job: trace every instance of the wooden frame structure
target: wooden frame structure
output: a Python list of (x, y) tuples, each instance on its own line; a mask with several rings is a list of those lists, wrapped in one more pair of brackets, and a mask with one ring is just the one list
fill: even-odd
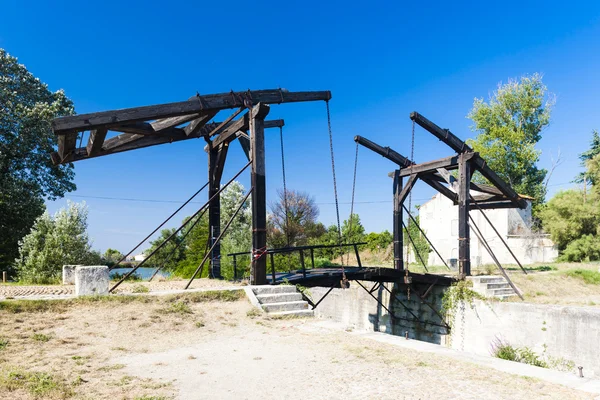
[[(217, 239), (220, 235), (220, 198), (218, 194), (229, 145), (233, 140), (238, 139), (247, 158), (251, 161), (253, 250), (251, 284), (266, 284), (266, 195), (264, 129), (284, 126), (284, 120), (266, 120), (271, 104), (316, 101), (329, 101), (332, 94), (328, 91), (290, 92), (282, 89), (236, 92), (193, 96), (186, 101), (69, 116), (55, 119), (51, 127), (58, 138), (58, 151), (51, 154), (52, 162), (57, 165), (156, 145), (197, 138), (203, 138), (207, 143), (205, 149), (208, 155), (209, 187), (209, 231), (211, 238), (211, 277), (221, 278), (220, 261), (220, 247)], [(220, 110), (238, 109), (222, 122), (210, 122)], [(82, 142), (84, 131), (90, 131), (86, 146), (76, 147), (79, 138)], [(118, 135), (107, 139), (108, 131), (118, 132)], [(235, 119), (246, 110), (242, 116)]]
[[(405, 200), (419, 178), (458, 206), (459, 274), (462, 278), (471, 274), (470, 253), (469, 211), (473, 209), (526, 208), (527, 201), (519, 195), (486, 164), (485, 160), (465, 143), (447, 129), (441, 128), (417, 112), (412, 112), (410, 116), (411, 120), (432, 134), (451, 148), (457, 154), (441, 159), (418, 164), (390, 148), (381, 146), (360, 136), (355, 136), (355, 141), (395, 163), (399, 168), (394, 171), (394, 182), (393, 186), (394, 202), (393, 236), (394, 240), (394, 265), (396, 270), (404, 270), (403, 251), (403, 209)], [(491, 186), (471, 182), (474, 171), (479, 171), (489, 182)], [(458, 169), (458, 180), (449, 172)], [(471, 190), (483, 193), (476, 196), (471, 196)]]

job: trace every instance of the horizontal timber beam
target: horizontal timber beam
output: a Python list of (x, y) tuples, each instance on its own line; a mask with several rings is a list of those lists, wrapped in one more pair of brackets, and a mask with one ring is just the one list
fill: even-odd
[(260, 102), (267, 104), (276, 104), (296, 102), (319, 101), (326, 101), (331, 99), (331, 92), (324, 91), (291, 92), (281, 89), (235, 92), (197, 96), (194, 99), (180, 102), (93, 113), (83, 114), (58, 118), (52, 121), (52, 128), (55, 134), (63, 134), (70, 131), (81, 131), (90, 130), (109, 125), (174, 117), (209, 111), (236, 108), (249, 105), (248, 103), (256, 104)]
[[(141, 148), (150, 147), (156, 145), (169, 143), (201, 137), (207, 135), (219, 125), (219, 122), (207, 124), (192, 136), (187, 136), (182, 128), (169, 128), (155, 135), (122, 134), (106, 140), (103, 148), (94, 154), (89, 154), (86, 148), (77, 148), (69, 155), (65, 159), (61, 159), (57, 152), (50, 154), (54, 165), (58, 164), (79, 161), (85, 159), (108, 155)], [(271, 128), (283, 126), (285, 122), (281, 119), (275, 120), (265, 121), (265, 128)]]
[(447, 157), (440, 159), (419, 164), (414, 164), (400, 171), (400, 177), (409, 176), (413, 174), (424, 174), (435, 173), (438, 169), (442, 168), (447, 170), (458, 169), (458, 155)]
[(356, 135), (354, 139), (357, 143), (377, 153), (400, 166), (401, 168), (405, 168), (410, 166), (415, 163), (398, 153), (389, 147), (384, 147), (377, 144), (361, 136)]

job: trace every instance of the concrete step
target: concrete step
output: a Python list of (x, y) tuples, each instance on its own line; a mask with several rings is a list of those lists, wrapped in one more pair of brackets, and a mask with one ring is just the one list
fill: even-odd
[(292, 301), (290, 302), (282, 302), (274, 303), (262, 304), (263, 309), (270, 314), (274, 312), (292, 311), (297, 310), (307, 309), (309, 304), (305, 301)]
[(505, 282), (505, 281), (504, 277), (498, 276), (484, 276), (480, 277), (473, 277), (472, 279), (474, 284), (481, 283), (481, 284), (496, 283), (501, 283)]
[(291, 285), (266, 285), (262, 286), (257, 286), (252, 289), (255, 295), (272, 294), (291, 293), (296, 293), (297, 291), (295, 286)]
[(515, 293), (513, 289), (511, 288), (507, 289), (493, 289), (488, 291), (489, 295), (495, 296), (504, 295), (514, 295)]
[(506, 282), (504, 283), (487, 283), (486, 285), (486, 289), (490, 290), (495, 289), (510, 289), (512, 290), (511, 286)]
[(304, 309), (300, 310), (285, 311), (279, 312), (273, 312), (269, 313), (269, 316), (280, 317), (313, 317), (314, 315), (314, 311), (312, 310), (307, 309)]
[(265, 294), (261, 294), (256, 296), (260, 304), (264, 304), (284, 302), (302, 301), (302, 294), (295, 292), (297, 293), (281, 293)]

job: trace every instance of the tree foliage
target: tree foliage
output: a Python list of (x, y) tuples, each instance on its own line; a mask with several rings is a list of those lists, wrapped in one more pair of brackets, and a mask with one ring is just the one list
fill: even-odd
[(514, 188), (517, 192), (534, 197), (534, 212), (544, 202), (545, 194), (544, 180), (548, 171), (536, 167), (541, 152), (534, 147), (541, 140), (543, 130), (549, 123), (554, 100), (543, 83), (541, 75), (536, 74), (529, 76), (524, 76), (519, 80), (512, 80), (498, 87), (487, 103), (482, 99), (475, 99), (473, 106), (467, 117), (474, 122), (472, 129), (479, 134), (475, 139), (466, 142), (486, 160), (489, 166)]
[(404, 245), (408, 247), (413, 254), (416, 262), (420, 263), (419, 255), (424, 262), (427, 266), (428, 260), (428, 254), (432, 251), (427, 241), (421, 232), (418, 226), (420, 220), (420, 216), (415, 216), (416, 224), (411, 220), (408, 221), (408, 230), (404, 229), (403, 232), (403, 237)]
[(88, 211), (85, 203), (78, 204), (69, 202), (68, 207), (59, 210), (52, 218), (47, 212), (37, 218), (29, 234), (24, 237), (19, 246), (19, 257), (16, 261), (16, 265), (19, 281), (30, 283), (52, 283), (60, 280), (63, 265), (91, 265), (98, 264), (101, 259), (99, 253), (91, 250), (91, 245), (87, 232), (87, 221)]
[(74, 114), (73, 104), (65, 95), (63, 91), (51, 92), (45, 84), (35, 77), (21, 64), (4, 50), (0, 48), (0, 229), (2, 233), (0, 243), (0, 267), (7, 268), (18, 254), (18, 242), (30, 229), (36, 220), (44, 211), (43, 201), (44, 197), (52, 200), (61, 197), (66, 193), (75, 189), (73, 165), (69, 164), (57, 166), (52, 165), (49, 155), (57, 144), (57, 139), (51, 130), (51, 121), (56, 117)]
[(105, 264), (110, 267), (114, 265), (123, 258), (123, 254), (119, 251), (115, 249), (110, 248), (106, 250), (102, 256), (102, 260), (103, 264)]
[(322, 235), (325, 231), (324, 226), (317, 222), (319, 211), (318, 207), (315, 203), (314, 198), (306, 193), (292, 190), (287, 190), (287, 218), (286, 215), (286, 195), (281, 189), (278, 193), (278, 200), (270, 205), (271, 213), (269, 216), (269, 227), (268, 238), (270, 247), (282, 247), (287, 245), (294, 246), (306, 245), (313, 239)]
[(386, 249), (393, 241), (393, 235), (388, 231), (386, 230), (380, 233), (372, 232), (365, 236), (365, 240), (367, 243), (367, 247), (372, 251), (378, 251)]
[(581, 165), (586, 168), (586, 171), (579, 173), (576, 177), (574, 181), (576, 183), (583, 183), (584, 179), (590, 182), (590, 184), (595, 185), (600, 182), (597, 178), (597, 174), (595, 175), (593, 171), (590, 174), (587, 170), (589, 169), (589, 162), (593, 159), (600, 154), (600, 136), (597, 130), (592, 130), (592, 139), (590, 143), (590, 148), (586, 151), (580, 154), (579, 157), (581, 161)]
[(363, 242), (365, 237), (365, 230), (361, 222), (358, 214), (354, 213), (346, 220), (344, 220), (342, 227), (342, 242), (347, 244)]

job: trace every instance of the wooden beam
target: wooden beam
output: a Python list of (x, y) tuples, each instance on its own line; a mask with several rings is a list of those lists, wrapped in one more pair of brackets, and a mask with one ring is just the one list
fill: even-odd
[(527, 202), (518, 195), (514, 189), (498, 176), (492, 169), (488, 167), (484, 160), (478, 155), (473, 158), (473, 166), (491, 183), (497, 188), (519, 208), (524, 209), (527, 207)]
[(194, 100), (125, 109), (83, 114), (58, 118), (52, 121), (52, 127), (55, 134), (59, 134), (69, 131), (82, 131), (94, 129), (108, 125), (181, 116), (209, 111), (235, 108), (246, 106), (249, 102), (256, 104), (260, 102), (266, 104), (273, 104), (327, 100), (331, 100), (331, 93), (327, 91), (291, 92), (283, 90), (276, 89), (272, 90), (265, 90), (241, 92), (235, 92), (197, 96)]
[(394, 181), (393, 188), (394, 201), (393, 208), (394, 206), (393, 221), (393, 239), (394, 261), (394, 268), (397, 270), (404, 270), (403, 245), (403, 233), (402, 229), (403, 219), (403, 209), (399, 200), (399, 197), (402, 190), (403, 179), (400, 175), (400, 170), (398, 169), (394, 171), (393, 177)]
[(248, 160), (250, 160), (250, 140), (249, 135), (243, 132), (239, 131), (236, 134), (238, 138), (240, 144)]
[(402, 168), (406, 168), (414, 164), (414, 162), (403, 156), (395, 151), (389, 147), (384, 147), (377, 144), (361, 136), (356, 135), (354, 139), (357, 143), (377, 153), (395, 163)]
[(452, 133), (447, 129), (443, 129), (417, 112), (412, 112), (410, 115), (410, 119), (431, 133), (451, 148), (458, 153), (467, 152), (472, 152), (472, 150), (467, 144)]
[(490, 202), (477, 202), (477, 204), (476, 204), (472, 202), (469, 207), (470, 207), (470, 210), (489, 209), (494, 209), (513, 208), (517, 208), (513, 202), (509, 201), (494, 201)]
[(188, 125), (183, 128), (184, 132), (188, 136), (194, 136), (201, 128), (207, 124), (209, 120), (213, 118), (218, 112), (218, 110), (214, 110), (210, 111), (205, 111), (200, 117), (193, 120)]
[(458, 155), (447, 157), (440, 159), (419, 164), (414, 164), (401, 170), (401, 176), (409, 176), (413, 174), (427, 174), (434, 173), (440, 168), (450, 170), (458, 168)]
[(264, 120), (270, 109), (268, 104), (259, 103), (251, 112), (250, 125), (251, 151), (252, 169), (251, 174), (252, 196), (252, 239), (253, 252), (251, 264), (251, 278), (250, 283), (253, 285), (259, 285), (266, 284), (266, 270), (267, 222), (265, 152), (264, 137)]
[(99, 153), (102, 148), (104, 142), (107, 134), (107, 129), (102, 128), (95, 130), (91, 131), (86, 149), (88, 155), (93, 155)]
[(74, 152), (78, 135), (78, 132), (69, 132), (65, 134), (58, 137), (58, 154), (60, 159), (63, 160), (67, 159), (69, 155)]
[(212, 145), (215, 148), (219, 147), (223, 143), (228, 143), (236, 138), (236, 132), (240, 131), (249, 130), (249, 119), (248, 112), (241, 117), (237, 120), (229, 123), (221, 130), (218, 137), (213, 140)]
[(448, 188), (441, 183), (433, 179), (435, 177), (432, 175), (425, 175), (418, 178), (433, 188), (452, 201), (455, 205), (458, 204), (458, 194)]
[(470, 185), (469, 185), (471, 161), (466, 157), (468, 153), (462, 153), (459, 157), (458, 204), (459, 209), (458, 214), (458, 231), (459, 237), (458, 241), (459, 263), (459, 274), (462, 279), (471, 275), (470, 252), (470, 237), (469, 220), (470, 198)]
[[(418, 175), (414, 174), (409, 176), (408, 182), (404, 186), (398, 196), (397, 201), (399, 202), (399, 206), (401, 206), (412, 188), (413, 188), (416, 183), (417, 179), (417, 176)], [(400, 173), (400, 178), (402, 178), (402, 176)]]
[(159, 119), (151, 123), (150, 124), (154, 130), (158, 132), (164, 129), (171, 128), (199, 118), (203, 116), (202, 114), (198, 113), (193, 113), (195, 114), (184, 115), (176, 117), (165, 118)]

